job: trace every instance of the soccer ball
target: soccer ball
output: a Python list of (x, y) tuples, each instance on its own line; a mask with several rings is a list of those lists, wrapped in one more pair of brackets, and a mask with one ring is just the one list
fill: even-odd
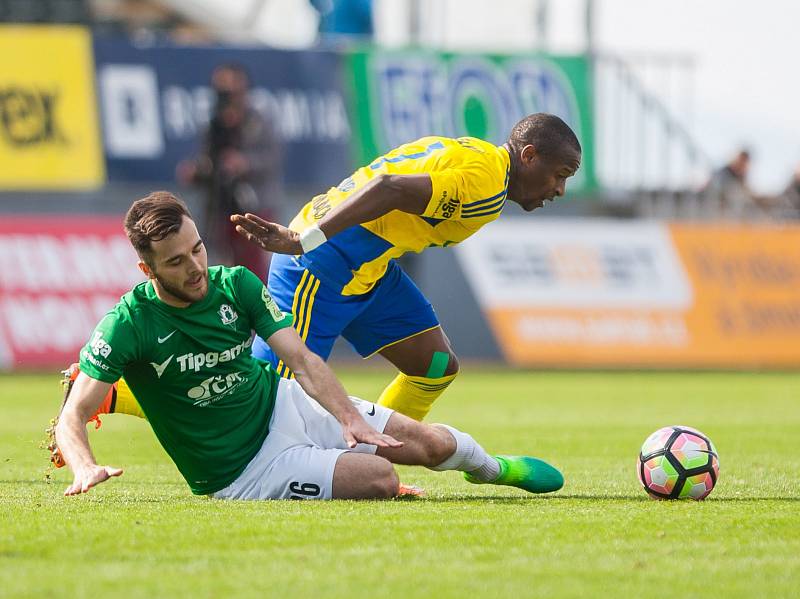
[(698, 430), (685, 426), (668, 426), (660, 429), (651, 434), (643, 443), (637, 462), (637, 473), (640, 483), (651, 497), (659, 499), (688, 499), (702, 500), (710, 493), (718, 480), (719, 462), (717, 451), (709, 438)]

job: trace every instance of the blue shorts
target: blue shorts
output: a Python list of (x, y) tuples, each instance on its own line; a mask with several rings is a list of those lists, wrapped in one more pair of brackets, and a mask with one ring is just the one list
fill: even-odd
[[(369, 292), (363, 295), (345, 296), (339, 292), (340, 288), (322, 281), (296, 261), (293, 256), (274, 254), (270, 266), (268, 290), (281, 310), (294, 313), (294, 327), (311, 350), (327, 361), (337, 337), (343, 336), (361, 356), (366, 358), (388, 346), (438, 326), (439, 322), (432, 307), (414, 283), (393, 260), (389, 262), (387, 272)], [(288, 370), (260, 337), (256, 337), (252, 349), (255, 357), (271, 362), (281, 376), (288, 376)]]

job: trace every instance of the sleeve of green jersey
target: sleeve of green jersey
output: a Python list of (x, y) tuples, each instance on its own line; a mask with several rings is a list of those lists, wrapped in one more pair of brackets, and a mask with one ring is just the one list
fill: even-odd
[(284, 314), (269, 294), (264, 284), (256, 275), (246, 268), (242, 268), (238, 284), (238, 298), (250, 317), (254, 329), (261, 338), (266, 339), (278, 330), (291, 326), (293, 322), (292, 313)]
[(122, 377), (124, 367), (133, 360), (136, 343), (136, 336), (130, 319), (116, 309), (108, 314), (98, 323), (91, 337), (80, 353), (80, 370), (90, 377), (108, 383), (113, 383)]

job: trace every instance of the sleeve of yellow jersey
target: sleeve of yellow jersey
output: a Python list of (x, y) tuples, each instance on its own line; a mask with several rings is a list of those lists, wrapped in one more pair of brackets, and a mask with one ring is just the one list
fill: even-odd
[(429, 173), (432, 181), (432, 195), (427, 207), (422, 216), (450, 220), (460, 220), (462, 216), (462, 208), (464, 204), (491, 197), (501, 191), (504, 183), (484, 165), (475, 163), (459, 168), (453, 168)]
[(466, 196), (467, 180), (464, 172), (458, 169), (450, 169), (442, 171), (429, 172), (432, 183), (432, 194), (428, 204), (422, 216), (447, 220), (460, 218), (462, 198)]

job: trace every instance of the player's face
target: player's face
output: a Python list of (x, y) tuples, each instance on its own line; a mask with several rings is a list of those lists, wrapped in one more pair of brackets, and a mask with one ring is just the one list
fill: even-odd
[(161, 299), (173, 305), (184, 306), (202, 300), (208, 292), (208, 273), (207, 252), (194, 223), (191, 219), (184, 217), (182, 225), (178, 232), (159, 241), (152, 242), (153, 263), (150, 274), (160, 288), (158, 296), (165, 295)]
[(537, 152), (533, 146), (527, 145), (520, 153), (519, 168), (510, 184), (508, 197), (522, 206), (523, 210), (530, 211), (543, 206), (545, 201), (552, 200), (565, 194), (566, 188), (566, 180), (575, 174), (580, 165), (581, 153), (571, 148), (563, 150), (561, 155), (553, 157), (544, 157)]

